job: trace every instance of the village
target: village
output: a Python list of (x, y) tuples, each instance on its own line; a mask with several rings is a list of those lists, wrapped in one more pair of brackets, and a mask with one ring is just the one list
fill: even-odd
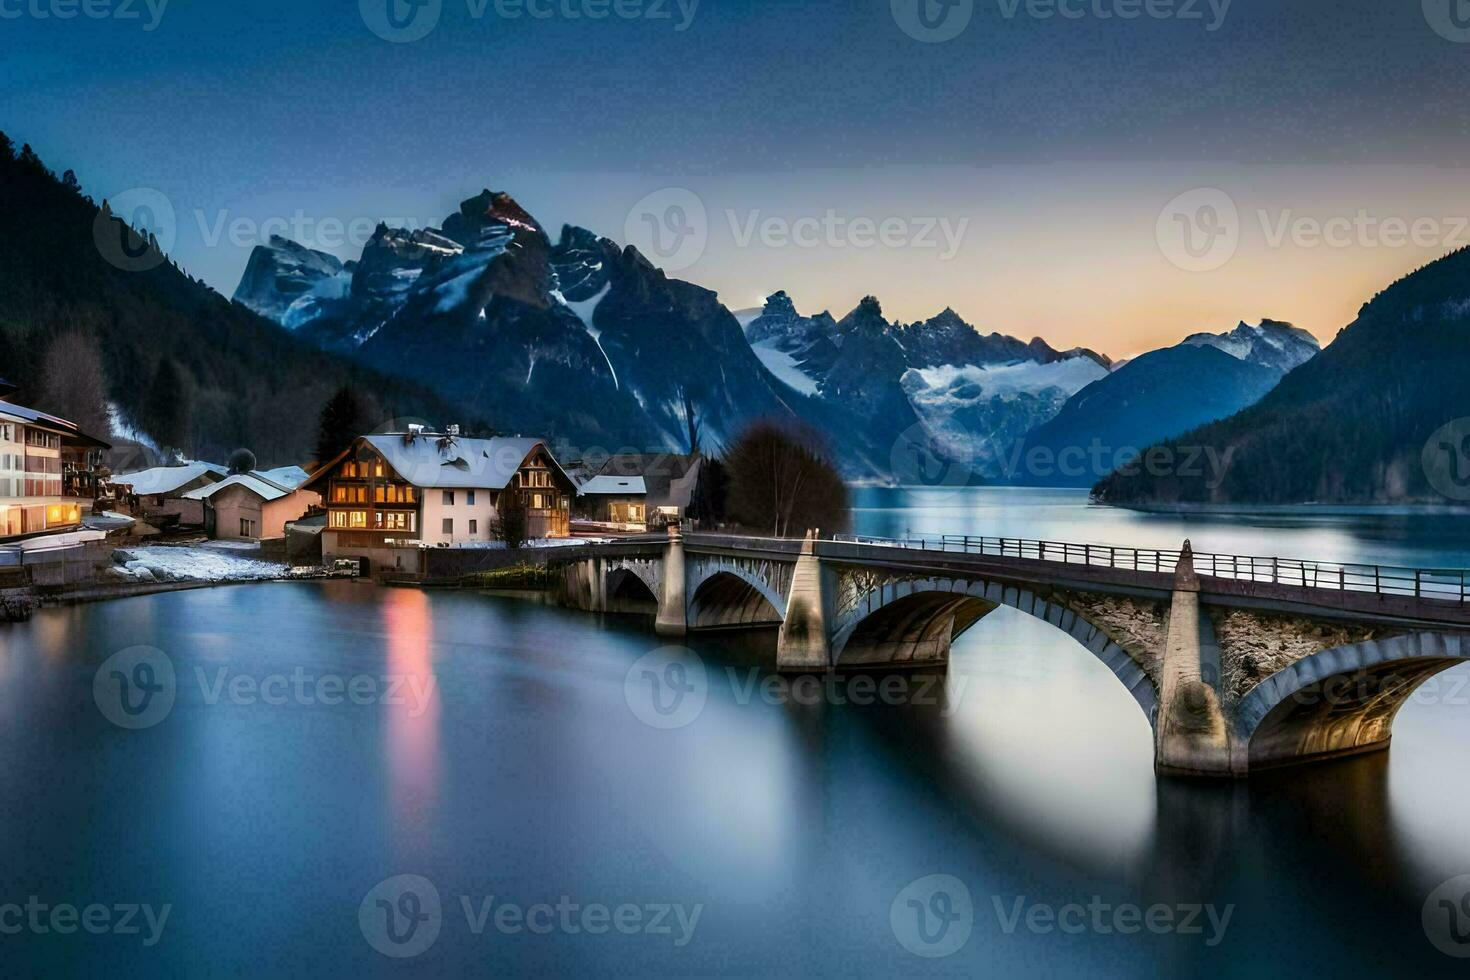
[(104, 462), (112, 445), (105, 437), (84, 431), (71, 421), (7, 400), (19, 387), (0, 379), (0, 621), (27, 618), (39, 599), (86, 600), (206, 584), (344, 575), (408, 584), (523, 564), (534, 549), (648, 533), (686, 520), (706, 459), (700, 454), (622, 453), (559, 461), (545, 437), (468, 437), (451, 423), (438, 432), (414, 422), (401, 430), (360, 434), (335, 457), (261, 470), (249, 450), (239, 450), (223, 463), (171, 457), (166, 463), (114, 473)]

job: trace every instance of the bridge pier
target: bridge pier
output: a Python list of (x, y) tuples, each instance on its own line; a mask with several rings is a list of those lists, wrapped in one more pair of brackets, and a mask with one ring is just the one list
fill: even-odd
[(1176, 569), (1160, 672), (1160, 709), (1155, 722), (1156, 768), (1161, 773), (1231, 777), (1244, 774), (1249, 762), (1243, 753), (1236, 753), (1232, 731), (1223, 709), (1218, 647), (1209, 618), (1200, 605), (1200, 582), (1194, 570), (1192, 550), (1187, 540)]
[(668, 528), (668, 540), (663, 552), (663, 568), (655, 627), (655, 633), (660, 636), (683, 637), (688, 631), (687, 611), (685, 557), (682, 530), (677, 524), (671, 524)]
[(779, 632), (777, 652), (778, 671), (796, 673), (825, 672), (831, 668), (831, 649), (828, 625), (830, 620), (831, 596), (827, 584), (828, 577), (815, 553), (815, 534), (808, 530), (795, 566), (785, 616)]

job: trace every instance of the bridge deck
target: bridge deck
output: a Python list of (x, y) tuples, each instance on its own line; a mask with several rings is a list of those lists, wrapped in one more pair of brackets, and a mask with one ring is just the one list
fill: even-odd
[[(1193, 553), (1193, 564), (1206, 603), (1323, 617), (1453, 629), (1470, 629), (1470, 570), (1421, 569), (1268, 557)], [(851, 536), (814, 542), (815, 556), (830, 561), (939, 575), (971, 575), (1002, 580), (1029, 588), (1061, 587), (1165, 598), (1173, 592), (1180, 551), (1047, 541), (949, 535), (904, 540)], [(754, 558), (795, 560), (802, 550), (802, 540), (695, 533), (683, 536), (686, 551)], [(556, 561), (614, 556), (656, 556), (669, 541), (665, 536), (649, 535), (608, 543), (560, 549)]]

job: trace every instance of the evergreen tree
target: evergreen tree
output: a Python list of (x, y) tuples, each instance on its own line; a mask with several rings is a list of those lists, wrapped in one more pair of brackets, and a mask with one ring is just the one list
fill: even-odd
[(162, 448), (184, 449), (190, 416), (190, 399), (186, 381), (177, 363), (170, 357), (165, 356), (159, 360), (143, 400), (143, 426)]
[(364, 401), (351, 385), (338, 388), (321, 412), (316, 452), (317, 462), (324, 463), (334, 458), (351, 445), (352, 441), (366, 432), (369, 426), (368, 412)]

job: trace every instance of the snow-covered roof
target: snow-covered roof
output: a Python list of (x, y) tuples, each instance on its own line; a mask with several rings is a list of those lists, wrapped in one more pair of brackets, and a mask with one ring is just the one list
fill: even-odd
[(646, 495), (646, 485), (643, 477), (624, 477), (604, 475), (594, 477), (583, 484), (580, 489), (581, 495)]
[(216, 483), (201, 487), (182, 495), (182, 499), (195, 500), (206, 500), (228, 487), (239, 486), (254, 493), (267, 502), (282, 498), (294, 492), (295, 488), (282, 485), (270, 479), (263, 473), (254, 472), (247, 474), (233, 474)]
[(309, 476), (308, 472), (300, 466), (286, 466), (264, 471), (257, 471), (257, 475), (264, 477), (271, 482), (290, 489), (294, 489), (300, 486)]
[(130, 485), (135, 494), (142, 496), (167, 494), (203, 477), (212, 477), (211, 482), (227, 475), (228, 469), (221, 465), (205, 462), (192, 462), (181, 466), (167, 467), (156, 467), (130, 474), (115, 475), (111, 481), (116, 485)]
[(442, 437), (432, 434), (420, 435), (410, 442), (402, 434), (366, 436), (367, 441), (376, 449), (399, 476), (418, 487), (433, 489), (503, 489), (508, 485), (524, 461), (538, 447), (544, 447), (543, 440), (531, 438), (504, 438), (478, 439), (457, 437), (441, 446)]

